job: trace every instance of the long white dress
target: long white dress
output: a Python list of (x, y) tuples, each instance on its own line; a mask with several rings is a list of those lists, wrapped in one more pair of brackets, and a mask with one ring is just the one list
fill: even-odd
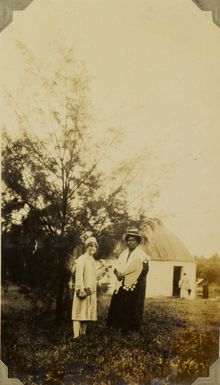
[(180, 298), (188, 298), (189, 296), (188, 290), (190, 289), (189, 278), (188, 280), (187, 276), (183, 276), (180, 280), (179, 282), (180, 294)]
[[(89, 254), (85, 253), (78, 258), (76, 265), (76, 269), (75, 290), (73, 299), (72, 312), (72, 320), (83, 321), (97, 321), (97, 265), (95, 259), (91, 256)], [(77, 290), (83, 290), (89, 288), (92, 294), (87, 296), (82, 299), (77, 297)]]

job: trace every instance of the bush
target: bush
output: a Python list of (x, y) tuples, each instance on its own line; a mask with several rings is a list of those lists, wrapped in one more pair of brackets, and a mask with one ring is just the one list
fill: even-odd
[(110, 298), (109, 296), (99, 297), (99, 306), (100, 318), (98, 322), (89, 324), (88, 335), (75, 340), (72, 337), (72, 324), (70, 320), (58, 326), (51, 318), (34, 313), (34, 309), (3, 311), (2, 356), (3, 361), (8, 365), (10, 377), (20, 378), (24, 385), (60, 385), (64, 374), (73, 374), (75, 384), (98, 385), (165, 385), (183, 383), (189, 385), (196, 376), (207, 376), (209, 366), (218, 356), (218, 316), (214, 303), (206, 301), (183, 301), (174, 299), (154, 300), (146, 300), (145, 311), (145, 321), (140, 334), (122, 335), (118, 332), (105, 329), (105, 320)]

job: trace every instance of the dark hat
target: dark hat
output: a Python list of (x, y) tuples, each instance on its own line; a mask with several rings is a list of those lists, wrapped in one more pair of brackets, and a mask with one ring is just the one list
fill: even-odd
[(125, 233), (124, 238), (126, 241), (128, 237), (131, 236), (132, 236), (138, 239), (139, 243), (141, 241), (142, 237), (138, 230), (139, 229), (133, 228), (130, 229)]

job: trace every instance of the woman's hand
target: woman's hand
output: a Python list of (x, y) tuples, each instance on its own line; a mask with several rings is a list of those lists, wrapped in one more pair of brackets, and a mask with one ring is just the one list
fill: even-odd
[(81, 299), (84, 299), (87, 295), (85, 291), (83, 290), (78, 289), (76, 292), (77, 297)]
[(89, 288), (85, 288), (84, 291), (85, 292), (87, 296), (92, 295), (92, 292), (90, 288), (88, 287)]
[(121, 273), (116, 270), (118, 269), (114, 269), (114, 273), (119, 281), (120, 281), (124, 279), (124, 275)]

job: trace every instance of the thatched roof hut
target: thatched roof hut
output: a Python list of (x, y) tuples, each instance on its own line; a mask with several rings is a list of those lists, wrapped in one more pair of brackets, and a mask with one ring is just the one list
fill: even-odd
[(143, 244), (143, 247), (148, 254), (150, 255), (152, 260), (167, 261), (195, 262), (194, 258), (189, 252), (181, 240), (166, 227), (161, 221), (157, 220), (152, 220), (151, 222), (147, 223), (143, 226), (142, 231), (143, 237), (148, 238), (148, 243)]

